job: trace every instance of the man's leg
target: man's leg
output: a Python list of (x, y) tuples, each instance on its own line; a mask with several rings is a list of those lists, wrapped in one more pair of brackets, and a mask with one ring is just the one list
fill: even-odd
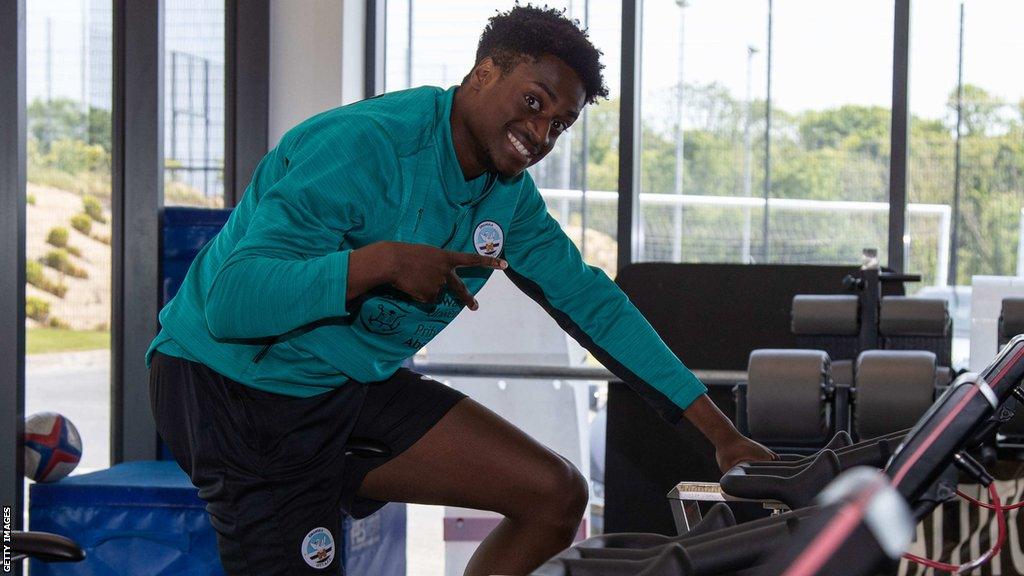
[(157, 428), (199, 491), (217, 534), (218, 548), (225, 575), (236, 576), (322, 576), (342, 574), (341, 555), (335, 546), (342, 534), (337, 489), (342, 481), (342, 470), (322, 464), (344, 460), (344, 440), (358, 414), (363, 395), (361, 388), (347, 387), (309, 398), (292, 398), (251, 389), (220, 375), (203, 365), (157, 353), (153, 359), (150, 384), (152, 410)]
[(466, 576), (501, 574), (506, 575), (526, 574), (572, 543), (588, 500), (587, 482), (573, 465), (477, 402), (467, 398), (460, 401), (420, 439), (400, 455), (369, 472), (363, 480), (357, 495), (376, 500), (454, 506), (493, 511), (506, 516), (496, 529), (483, 541), (467, 567)]

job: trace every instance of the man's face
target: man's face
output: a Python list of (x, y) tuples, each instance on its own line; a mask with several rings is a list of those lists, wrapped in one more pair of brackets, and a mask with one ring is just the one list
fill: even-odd
[[(480, 65), (472, 72), (478, 76), (476, 104), (470, 113), (469, 124), (481, 162), (487, 169), (507, 178), (514, 177), (547, 155), (553, 148), (559, 135), (575, 122), (584, 105), (586, 93), (582, 83), (574, 71), (560, 59), (550, 56), (545, 56), (535, 62), (529, 58), (506, 74), (493, 64), (483, 78), (479, 77)], [(486, 60), (480, 66), (488, 65)]]

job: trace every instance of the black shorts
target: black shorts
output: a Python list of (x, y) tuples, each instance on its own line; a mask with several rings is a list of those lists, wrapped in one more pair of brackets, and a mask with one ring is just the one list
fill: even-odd
[[(156, 352), (152, 359), (150, 378), (151, 407), (159, 433), (199, 491), (218, 536), (219, 551), (226, 575), (343, 574), (340, 550), (342, 512), (357, 518), (368, 516), (386, 503), (355, 496), (366, 474), (408, 449), (443, 417), (465, 395), (438, 382), (403, 368), (386, 381), (371, 383), (349, 382), (330, 392), (308, 398), (297, 398), (260, 391), (230, 380), (203, 365)], [(385, 457), (345, 456), (345, 443), (350, 436), (384, 442), (391, 450)]]

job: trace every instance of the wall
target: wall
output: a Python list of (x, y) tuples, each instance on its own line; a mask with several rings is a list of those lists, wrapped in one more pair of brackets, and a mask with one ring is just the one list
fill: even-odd
[(286, 131), (303, 120), (317, 113), (362, 98), (362, 62), (365, 3), (361, 0), (270, 0), (270, 54), (268, 140), (272, 148)]

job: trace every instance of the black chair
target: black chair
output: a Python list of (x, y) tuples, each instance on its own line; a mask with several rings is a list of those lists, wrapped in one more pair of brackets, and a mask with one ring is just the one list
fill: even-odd
[(922, 350), (934, 353), (938, 366), (947, 367), (951, 366), (952, 330), (952, 321), (948, 311), (948, 305), (946, 300), (897, 296), (885, 296), (881, 301), (879, 319), (879, 332), (881, 348), (889, 350)]
[(77, 543), (65, 537), (50, 533), (25, 531), (12, 531), (11, 536), (11, 547), (12, 561), (16, 562), (30, 557), (46, 562), (79, 562), (85, 558), (85, 553)]

